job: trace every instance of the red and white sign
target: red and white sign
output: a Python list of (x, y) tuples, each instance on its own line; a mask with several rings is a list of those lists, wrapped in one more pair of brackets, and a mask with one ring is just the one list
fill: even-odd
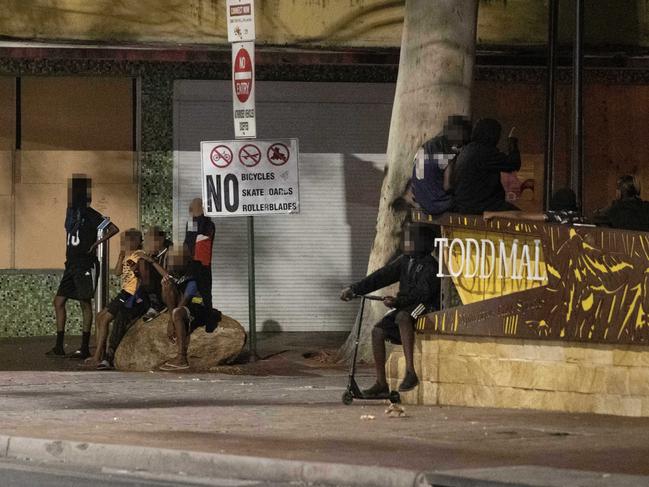
[(256, 138), (255, 93), (254, 70), (254, 42), (232, 43), (232, 59), (233, 67), (232, 71), (233, 89), (233, 108), (235, 135), (236, 138)]
[(233, 74), (235, 94), (238, 99), (241, 103), (245, 103), (248, 99), (252, 91), (253, 79), (253, 69), (250, 55), (246, 49), (242, 47), (238, 51), (235, 56)]
[(254, 0), (227, 0), (226, 5), (226, 9), (228, 36), (228, 42), (232, 43), (234, 42), (255, 41), (255, 33)]
[[(294, 214), (299, 212), (299, 174), (298, 167), (299, 147), (297, 139), (277, 139), (273, 140), (238, 140), (201, 142), (201, 156), (203, 199), (205, 214), (210, 217), (241, 216), (249, 216), (273, 214)], [(220, 163), (228, 158), (234, 153), (237, 161), (227, 165)], [(215, 154), (218, 159), (214, 162)]]
[(231, 150), (228, 146), (224, 145), (218, 145), (213, 148), (210, 154), (210, 160), (213, 165), (219, 168), (225, 168), (232, 162), (233, 154)]
[(267, 155), (269, 162), (275, 166), (279, 166), (283, 165), (289, 161), (290, 157), (290, 150), (285, 144), (281, 143), (276, 143), (268, 147)]
[(251, 144), (245, 144), (239, 151), (239, 160), (244, 166), (249, 167), (253, 167), (257, 165), (261, 160), (261, 152), (259, 148), (255, 145)]

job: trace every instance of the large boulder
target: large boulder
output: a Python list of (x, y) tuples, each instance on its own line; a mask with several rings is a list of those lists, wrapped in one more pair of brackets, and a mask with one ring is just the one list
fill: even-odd
[[(177, 346), (171, 343), (167, 336), (168, 313), (163, 313), (151, 322), (144, 323), (140, 320), (131, 327), (124, 337), (115, 354), (115, 365), (118, 370), (131, 371), (147, 371), (156, 369), (167, 360), (177, 355)], [(215, 366), (230, 362), (241, 353), (246, 342), (246, 333), (241, 324), (224, 314), (217, 328), (213, 333), (207, 333), (204, 328), (198, 328), (191, 335), (190, 343), (188, 351), (188, 358), (192, 371), (206, 371)]]

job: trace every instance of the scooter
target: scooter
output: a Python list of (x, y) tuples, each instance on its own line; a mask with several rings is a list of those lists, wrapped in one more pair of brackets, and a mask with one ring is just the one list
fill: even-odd
[[(365, 300), (371, 300), (382, 301), (385, 299), (381, 296), (367, 295), (355, 296), (361, 298), (360, 312), (358, 314), (355, 326), (356, 328), (356, 333), (354, 347), (354, 351), (350, 369), (348, 386), (342, 396), (342, 402), (346, 405), (351, 405), (354, 399), (367, 400), (377, 400), (377, 398), (369, 398), (364, 396), (355, 379), (356, 366), (362, 321), (365, 303)], [(391, 391), (388, 398), (391, 403), (400, 403), (400, 395), (398, 391)], [(379, 400), (385, 400), (383, 398)]]

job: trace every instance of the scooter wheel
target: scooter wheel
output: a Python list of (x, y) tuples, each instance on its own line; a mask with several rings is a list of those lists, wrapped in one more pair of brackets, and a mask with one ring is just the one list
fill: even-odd
[(401, 400), (400, 395), (398, 391), (391, 391), (389, 397), (389, 401), (394, 404), (397, 404), (401, 402)]
[(342, 398), (342, 400), (343, 404), (347, 405), (351, 405), (353, 401), (353, 397), (350, 391), (348, 390), (347, 390), (343, 393)]

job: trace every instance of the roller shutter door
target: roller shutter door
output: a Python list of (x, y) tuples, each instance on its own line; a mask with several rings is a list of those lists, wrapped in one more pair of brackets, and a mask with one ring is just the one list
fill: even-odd
[[(340, 302), (337, 295), (343, 286), (364, 276), (374, 233), (394, 91), (393, 84), (258, 82), (257, 87), (257, 125), (259, 139), (297, 137), (300, 143), (300, 215), (255, 217), (257, 328), (262, 331), (340, 331), (351, 329), (357, 306)], [(233, 139), (233, 130), (230, 81), (186, 81), (175, 82), (174, 92), (174, 238), (182, 242), (190, 200), (201, 195), (199, 143), (203, 140)], [(213, 293), (215, 306), (247, 326), (248, 320), (246, 218), (215, 218), (216, 232), (213, 262)]]

